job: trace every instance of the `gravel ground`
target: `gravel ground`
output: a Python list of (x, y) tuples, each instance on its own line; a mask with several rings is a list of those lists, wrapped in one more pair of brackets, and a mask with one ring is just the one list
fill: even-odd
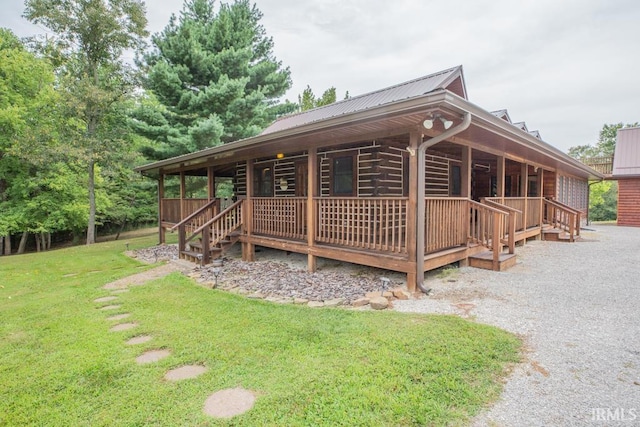
[(640, 426), (640, 228), (608, 226), (591, 226), (592, 231), (583, 231), (583, 241), (572, 244), (553, 242), (534, 241), (517, 248), (518, 264), (509, 270), (501, 273), (469, 268), (463, 268), (427, 281), (433, 291), (429, 298), (394, 302), (397, 311), (455, 314), (508, 330), (521, 336), (525, 343), (524, 362), (514, 368), (497, 403), (474, 420), (473, 426)]

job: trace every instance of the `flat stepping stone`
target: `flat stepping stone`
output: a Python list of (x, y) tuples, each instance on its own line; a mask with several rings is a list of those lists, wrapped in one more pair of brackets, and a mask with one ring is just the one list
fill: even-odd
[(188, 365), (173, 369), (167, 372), (164, 377), (166, 380), (173, 381), (177, 381), (181, 380), (194, 378), (206, 372), (208, 368), (198, 365)]
[(228, 389), (219, 391), (209, 396), (205, 402), (203, 410), (205, 414), (215, 418), (230, 418), (244, 413), (252, 408), (255, 402), (255, 397), (253, 393), (247, 390), (240, 388)]
[(139, 335), (141, 336), (137, 336), (130, 339), (125, 343), (128, 345), (136, 345), (145, 343), (151, 340), (153, 336), (145, 335)]
[(94, 302), (99, 303), (103, 302), (107, 302), (115, 300), (119, 297), (116, 296), (104, 296), (106, 297), (101, 297), (94, 300)]
[(128, 276), (107, 284), (103, 286), (103, 289), (111, 290), (127, 288), (129, 286), (139, 286), (156, 279), (164, 277), (173, 272), (180, 271), (182, 270), (172, 262), (143, 272)]
[(112, 290), (111, 293), (114, 294), (119, 294), (127, 292), (129, 292), (129, 289), (123, 288), (125, 289), (120, 289)]
[(116, 332), (129, 330), (134, 328), (138, 326), (138, 324), (136, 323), (123, 323), (114, 326), (109, 330), (112, 332)]
[(146, 364), (155, 362), (167, 357), (172, 353), (168, 350), (164, 349), (162, 350), (152, 350), (144, 353), (136, 358), (136, 362), (139, 364)]
[(100, 310), (113, 310), (120, 309), (121, 307), (121, 305), (108, 305), (100, 308)]
[(108, 317), (107, 320), (111, 321), (122, 320), (131, 316), (131, 313), (124, 313), (120, 314)]
[(69, 273), (62, 276), (63, 277), (65, 278), (77, 276), (79, 274), (77, 273)]

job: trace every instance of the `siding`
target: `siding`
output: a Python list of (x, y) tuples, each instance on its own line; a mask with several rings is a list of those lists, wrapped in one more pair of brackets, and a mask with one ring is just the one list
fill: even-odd
[(589, 189), (587, 181), (583, 179), (560, 175), (557, 181), (558, 186), (557, 193), (557, 199), (558, 201), (586, 214), (588, 211), (588, 195)]
[(636, 179), (622, 179), (618, 181), (618, 205), (617, 224), (621, 226), (640, 226), (640, 178)]

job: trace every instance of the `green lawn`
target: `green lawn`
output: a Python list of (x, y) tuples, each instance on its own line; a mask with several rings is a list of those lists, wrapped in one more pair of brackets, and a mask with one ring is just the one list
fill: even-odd
[[(287, 425), (359, 425), (382, 426), (423, 425), (460, 425), (498, 397), (507, 366), (519, 360), (520, 341), (506, 332), (449, 316), (408, 315), (392, 312), (363, 312), (340, 309), (320, 309), (272, 304), (204, 288), (177, 273), (119, 295), (120, 311), (100, 311), (93, 299), (110, 294), (101, 285), (149, 267), (123, 256), (124, 240), (24, 256), (0, 257), (0, 425), (78, 426)], [(203, 402), (214, 391), (239, 386), (252, 390), (258, 395), (254, 409), (231, 420), (213, 420), (202, 413)], [(198, 378), (175, 383), (162, 380), (167, 369), (190, 363), (205, 364), (210, 370)], [(128, 320), (140, 323), (136, 329), (124, 332), (108, 332), (112, 323), (105, 317), (122, 312), (133, 313)], [(137, 365), (134, 359), (146, 349), (169, 348), (173, 355), (154, 364)], [(136, 346), (125, 346), (124, 340), (143, 333), (154, 335), (150, 342)], [(132, 249), (153, 244), (155, 236), (129, 240)]]

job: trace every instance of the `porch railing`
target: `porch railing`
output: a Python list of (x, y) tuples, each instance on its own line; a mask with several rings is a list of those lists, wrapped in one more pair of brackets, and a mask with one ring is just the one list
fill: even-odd
[(389, 252), (403, 255), (408, 254), (406, 230), (406, 221), (408, 210), (408, 198), (314, 198), (314, 205), (317, 221), (315, 240), (318, 242), (362, 249)]
[(566, 231), (569, 235), (570, 241), (574, 241), (576, 236), (580, 236), (580, 231), (581, 213), (578, 211), (566, 205), (551, 199), (544, 199), (544, 217), (546, 222), (556, 228)]
[(542, 224), (541, 216), (542, 206), (542, 197), (491, 197), (489, 198), (485, 198), (485, 200), (500, 204), (519, 211), (516, 215), (516, 232), (520, 232), (535, 227), (540, 227)]
[(504, 225), (504, 233), (506, 237), (502, 242), (507, 245), (510, 254), (515, 254), (515, 249), (516, 225), (517, 217), (522, 215), (522, 212), (516, 209), (500, 203), (492, 201), (487, 198), (481, 199), (481, 203), (485, 204), (489, 206), (509, 213), (508, 219)]
[(508, 221), (509, 213), (505, 211), (488, 206), (469, 199), (470, 212), (471, 216), (469, 231), (469, 241), (491, 249), (494, 267), (497, 269), (505, 238), (505, 223)]
[[(200, 198), (194, 199), (164, 198), (161, 201), (162, 208), (161, 215), (161, 221), (176, 224), (183, 220), (182, 213), (184, 211), (185, 218), (205, 205), (209, 204), (209, 199), (204, 199)], [(212, 212), (213, 215), (218, 212)]]
[(277, 237), (298, 240), (306, 240), (307, 236), (306, 218), (307, 214), (307, 199), (303, 197), (293, 197), (289, 198), (252, 198), (253, 212), (253, 233)]
[(467, 245), (469, 232), (469, 210), (468, 199), (464, 198), (426, 198), (425, 213), (425, 229), (426, 233), (425, 240), (425, 253), (428, 254), (451, 248)]

